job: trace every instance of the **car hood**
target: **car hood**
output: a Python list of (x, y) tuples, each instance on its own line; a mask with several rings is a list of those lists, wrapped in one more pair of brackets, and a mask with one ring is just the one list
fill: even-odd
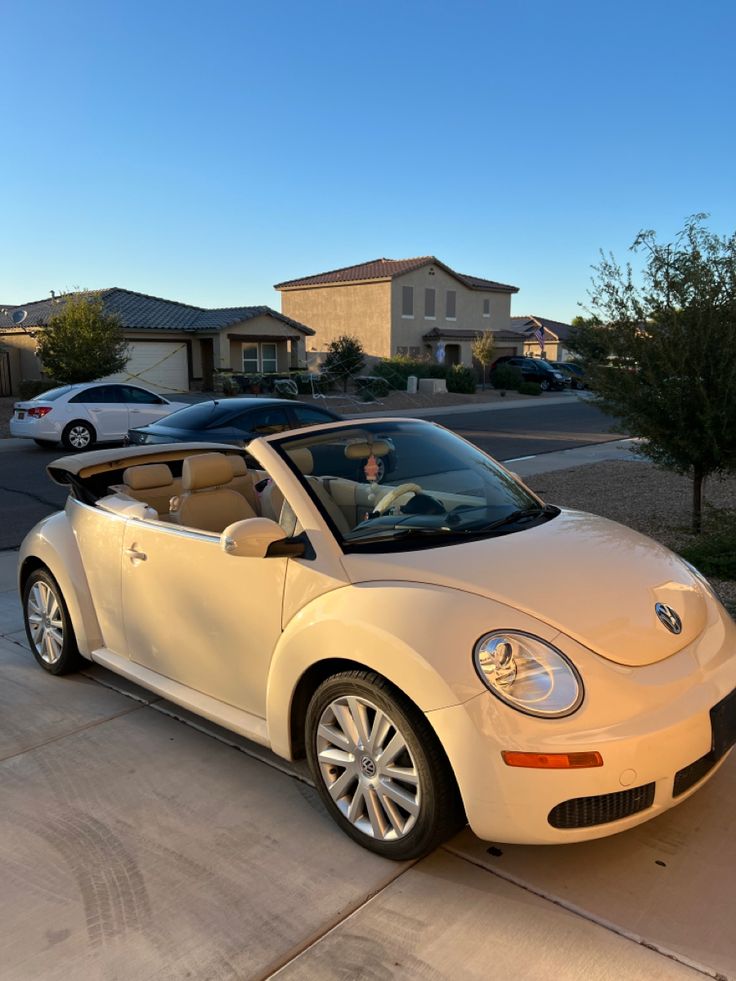
[[(610, 661), (629, 666), (646, 665), (665, 659), (693, 642), (705, 628), (708, 610), (705, 590), (681, 559), (661, 545), (621, 525), (593, 515), (574, 511), (562, 511), (558, 516), (541, 525), (498, 537), (414, 551), (373, 554), (348, 553), (343, 560), (352, 582), (383, 580), (422, 582), (482, 595), (528, 614), (552, 626)], [(658, 602), (673, 608), (682, 619), (682, 632), (675, 636), (659, 620), (654, 610)], [(459, 601), (453, 614), (462, 618), (462, 605)], [(503, 623), (488, 623), (488, 629), (503, 628)]]

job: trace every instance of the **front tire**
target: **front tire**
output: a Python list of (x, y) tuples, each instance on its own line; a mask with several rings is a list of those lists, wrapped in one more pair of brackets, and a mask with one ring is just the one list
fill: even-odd
[(541, 391), (546, 392), (550, 389), (550, 382), (546, 379), (542, 379), (539, 383)]
[(367, 849), (392, 860), (408, 860), (423, 857), (463, 826), (465, 819), (455, 780), (441, 745), (424, 715), (384, 678), (370, 671), (353, 670), (330, 677), (319, 686), (310, 702), (306, 719), (306, 742), (308, 762), (318, 790), (331, 816), (346, 834)]
[(32, 652), (41, 668), (54, 675), (62, 675), (79, 669), (84, 661), (79, 652), (69, 614), (59, 585), (48, 571), (38, 568), (30, 574), (23, 591), (23, 609), (25, 629)]
[(62, 443), (68, 449), (74, 451), (84, 451), (92, 448), (96, 440), (96, 433), (93, 426), (84, 420), (77, 420), (68, 424), (65, 428), (62, 434)]

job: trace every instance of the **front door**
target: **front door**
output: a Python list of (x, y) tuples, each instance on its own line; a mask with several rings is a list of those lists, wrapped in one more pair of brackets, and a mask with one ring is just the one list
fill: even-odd
[(229, 555), (221, 547), (218, 536), (133, 519), (126, 525), (123, 551), (122, 605), (129, 659), (163, 676), (265, 719), (265, 691), (271, 654), (281, 633), (281, 616), (287, 558), (253, 558)]

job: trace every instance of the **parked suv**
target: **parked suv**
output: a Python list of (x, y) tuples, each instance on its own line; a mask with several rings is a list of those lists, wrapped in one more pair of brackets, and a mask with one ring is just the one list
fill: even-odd
[(492, 371), (503, 364), (516, 368), (520, 371), (524, 382), (537, 382), (543, 391), (564, 389), (566, 384), (565, 376), (559, 370), (552, 368), (545, 360), (519, 356), (505, 356), (497, 359), (492, 366)]

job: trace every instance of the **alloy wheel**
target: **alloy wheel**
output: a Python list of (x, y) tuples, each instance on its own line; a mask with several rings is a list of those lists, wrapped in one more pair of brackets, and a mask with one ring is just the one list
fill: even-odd
[(331, 701), (322, 712), (317, 729), (317, 756), (320, 774), (333, 801), (342, 814), (357, 830), (378, 841), (396, 841), (406, 836), (416, 824), (422, 802), (421, 788), (417, 766), (404, 737), (389, 715), (367, 699), (353, 695), (345, 695)]
[(58, 599), (51, 587), (44, 580), (38, 580), (33, 584), (28, 595), (26, 612), (32, 641), (40, 658), (47, 664), (53, 665), (58, 662), (62, 654), (64, 643), (64, 627), (62, 610)]
[(85, 426), (73, 426), (68, 433), (68, 439), (71, 445), (76, 449), (83, 449), (89, 445), (91, 441), (91, 433)]

